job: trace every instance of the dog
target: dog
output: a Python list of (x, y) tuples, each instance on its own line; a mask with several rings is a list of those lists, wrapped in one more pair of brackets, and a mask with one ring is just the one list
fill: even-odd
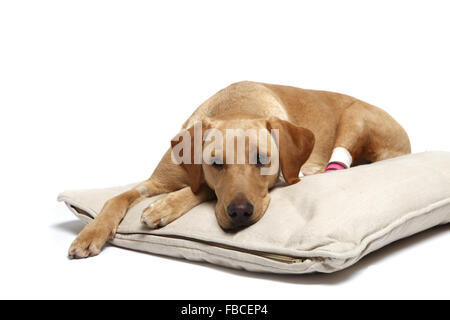
[[(180, 133), (172, 140), (172, 144), (149, 179), (107, 201), (98, 216), (82, 230), (69, 249), (69, 258), (83, 258), (98, 255), (106, 241), (114, 236), (119, 224), (130, 207), (145, 198), (165, 194), (143, 211), (141, 220), (151, 229), (163, 227), (201, 203), (217, 198), (215, 213), (219, 226), (226, 231), (235, 232), (260, 220), (269, 205), (270, 199), (269, 192), (282, 178), (287, 186), (300, 181), (299, 175), (309, 175), (345, 169), (351, 166), (378, 161), (410, 153), (411, 149), (407, 133), (389, 114), (379, 108), (347, 95), (324, 91), (308, 90), (286, 86), (245, 81), (235, 83), (220, 91), (201, 104), (184, 124)], [(236, 141), (242, 138), (244, 142), (245, 157), (239, 163), (235, 162)], [(203, 153), (200, 162), (192, 161), (199, 153), (196, 149), (202, 148), (210, 150), (208, 154)], [(245, 134), (250, 130), (258, 131), (259, 135), (255, 141)], [(236, 134), (230, 137), (227, 130), (232, 130)], [(267, 169), (265, 174), (261, 174), (263, 169)], [(216, 148), (209, 148), (213, 143)]]

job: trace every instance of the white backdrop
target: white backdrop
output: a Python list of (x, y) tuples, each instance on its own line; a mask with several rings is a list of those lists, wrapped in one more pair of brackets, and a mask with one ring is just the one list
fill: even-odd
[(81, 226), (63, 205), (56, 203), (56, 195), (64, 189), (104, 187), (139, 181), (149, 176), (183, 122), (200, 103), (224, 86), (239, 80), (252, 80), (346, 93), (383, 108), (395, 117), (409, 132), (414, 152), (429, 150), (450, 150), (449, 127), (450, 22), (448, 1), (214, 1), (4, 1), (0, 2), (0, 127), (1, 146), (0, 187), (2, 201), (0, 241), (0, 298), (218, 298), (231, 299), (368, 298), (449, 298), (450, 279), (449, 226), (444, 226), (396, 243), (369, 256), (352, 268), (332, 275), (270, 276), (236, 271), (108, 247), (99, 257), (71, 262), (66, 257), (67, 249)]

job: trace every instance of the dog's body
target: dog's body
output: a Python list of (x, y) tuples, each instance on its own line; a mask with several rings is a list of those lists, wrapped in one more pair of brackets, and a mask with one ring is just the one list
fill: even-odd
[[(129, 207), (146, 197), (169, 193), (143, 211), (142, 221), (152, 228), (161, 227), (176, 219), (200, 203), (217, 197), (216, 216), (221, 227), (227, 229), (252, 224), (260, 219), (269, 205), (268, 190), (277, 183), (280, 169), (288, 185), (298, 182), (298, 171), (306, 175), (324, 172), (334, 150), (341, 147), (348, 151), (352, 165), (377, 161), (410, 153), (410, 143), (406, 132), (392, 117), (382, 110), (349, 96), (323, 91), (307, 90), (291, 87), (250, 82), (238, 82), (220, 91), (203, 103), (183, 125), (183, 129), (192, 132), (194, 124), (200, 122), (204, 128), (223, 130), (230, 128), (279, 130), (279, 149), (280, 168), (275, 174), (260, 176), (254, 165), (214, 163), (218, 157), (213, 155), (212, 164), (177, 164), (172, 161), (171, 149), (165, 154), (151, 178), (132, 189), (108, 201), (99, 216), (81, 232), (69, 250), (69, 257), (80, 258), (97, 255), (104, 244), (114, 233)], [(261, 146), (256, 146), (261, 154)], [(257, 164), (258, 169), (265, 165)]]

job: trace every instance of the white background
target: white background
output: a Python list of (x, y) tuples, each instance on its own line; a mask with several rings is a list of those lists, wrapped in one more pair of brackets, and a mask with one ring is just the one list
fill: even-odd
[(68, 247), (82, 226), (62, 204), (56, 202), (56, 195), (65, 189), (115, 186), (142, 180), (149, 176), (183, 122), (199, 104), (218, 90), (235, 81), (252, 80), (346, 93), (381, 107), (393, 115), (409, 132), (414, 152), (429, 150), (450, 150), (449, 106), (450, 46), (449, 1), (177, 1), (1, 1), (0, 6), (0, 192), (1, 196), (0, 265), (0, 298), (193, 298), (255, 299), (346, 298), (450, 298), (450, 233), (447, 225), (398, 242), (370, 255), (351, 268), (331, 275), (281, 276), (255, 274), (107, 247), (99, 257), (70, 262), (66, 257)]

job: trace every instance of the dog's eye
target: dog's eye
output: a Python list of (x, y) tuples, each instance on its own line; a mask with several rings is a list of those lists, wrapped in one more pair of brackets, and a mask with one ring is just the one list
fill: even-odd
[(214, 159), (211, 164), (214, 168), (219, 169), (217, 170), (223, 169), (224, 166), (223, 161), (222, 161), (218, 159)]
[(258, 154), (257, 159), (256, 167), (262, 167), (268, 164), (270, 161), (268, 156), (264, 154)]

